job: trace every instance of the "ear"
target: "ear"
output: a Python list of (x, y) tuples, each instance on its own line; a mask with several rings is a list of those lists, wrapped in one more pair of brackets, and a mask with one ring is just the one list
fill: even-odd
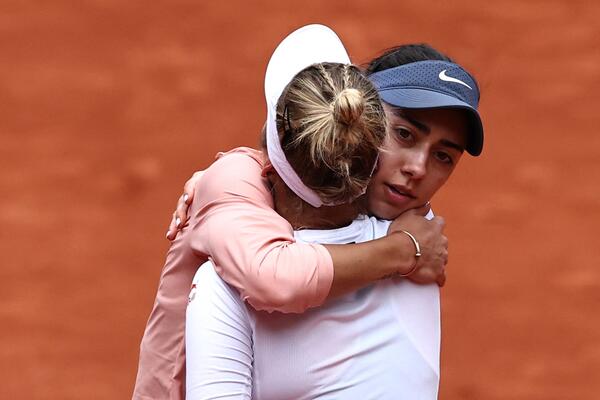
[(271, 174), (275, 172), (275, 170), (270, 161), (269, 160), (265, 161), (265, 162), (261, 172), (261, 176), (263, 177), (267, 177)]

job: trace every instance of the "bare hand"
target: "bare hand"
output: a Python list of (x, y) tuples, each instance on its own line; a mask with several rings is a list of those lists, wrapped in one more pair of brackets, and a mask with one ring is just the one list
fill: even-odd
[(442, 217), (434, 217), (431, 221), (423, 217), (429, 212), (429, 205), (424, 206), (416, 209), (408, 210), (393, 221), (389, 229), (389, 233), (404, 230), (411, 233), (417, 240), (420, 246), (422, 255), (418, 258), (417, 263), (416, 270), (406, 278), (412, 281), (421, 284), (437, 283), (440, 287), (443, 286), (446, 280), (445, 267), (448, 261), (448, 238), (442, 233), (446, 223)]
[(189, 207), (193, 200), (194, 196), (195, 188), (204, 172), (205, 171), (197, 171), (192, 176), (185, 184), (183, 194), (179, 197), (176, 208), (173, 214), (166, 236), (167, 239), (173, 241), (176, 237), (178, 232), (186, 226), (189, 219), (188, 212)]

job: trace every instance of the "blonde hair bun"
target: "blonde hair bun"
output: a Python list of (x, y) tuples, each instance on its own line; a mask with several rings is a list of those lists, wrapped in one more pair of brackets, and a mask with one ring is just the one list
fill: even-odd
[(343, 124), (347, 126), (352, 126), (355, 122), (359, 121), (364, 111), (365, 105), (365, 99), (362, 93), (358, 90), (354, 88), (344, 88), (335, 99), (333, 105), (334, 118), (336, 122)]
[(278, 103), (278, 117), (277, 122), (283, 150), (288, 161), (305, 185), (314, 190), (320, 196), (324, 203), (338, 203), (351, 201), (363, 193), (370, 179), (379, 149), (385, 138), (386, 119), (376, 88), (357, 67), (348, 64), (322, 63), (308, 67), (299, 73), (287, 87)]

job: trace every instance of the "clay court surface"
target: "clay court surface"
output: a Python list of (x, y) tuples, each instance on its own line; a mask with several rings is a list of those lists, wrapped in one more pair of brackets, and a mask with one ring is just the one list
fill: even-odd
[(478, 76), (483, 91), (482, 111), (486, 124), (486, 144), (482, 158), (464, 157), (455, 175), (433, 203), (435, 211), (447, 219), (451, 251), (447, 285), (442, 292), (443, 331), (441, 399), (594, 399), (600, 391), (600, 244), (597, 237), (600, 218), (600, 118), (600, 3), (592, 1), (340, 1), (336, 2), (196, 1), (126, 1), (37, 2), (4, 0), (0, 5), (0, 246), (2, 257), (0, 296), (0, 399), (128, 399), (136, 373), (139, 340), (152, 304), (167, 244), (164, 236), (171, 212), (186, 178), (210, 162), (215, 152), (239, 145), (255, 145), (265, 115), (262, 96), (263, 71), (272, 50), (287, 33), (304, 23), (323, 22), (338, 32), (356, 62), (366, 62), (384, 48), (406, 42), (427, 42), (451, 55)]

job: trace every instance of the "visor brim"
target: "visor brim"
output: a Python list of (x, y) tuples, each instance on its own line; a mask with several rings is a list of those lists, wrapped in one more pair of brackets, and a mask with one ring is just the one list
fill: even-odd
[(448, 108), (453, 108), (465, 110), (469, 119), (469, 130), (467, 138), (467, 145), (465, 150), (473, 156), (478, 156), (482, 153), (484, 136), (482, 122), (480, 117), (478, 111), (467, 103), (456, 98), (442, 93), (426, 89), (412, 88), (386, 88), (379, 91), (380, 98), (385, 102), (389, 104), (400, 108), (413, 109)]

